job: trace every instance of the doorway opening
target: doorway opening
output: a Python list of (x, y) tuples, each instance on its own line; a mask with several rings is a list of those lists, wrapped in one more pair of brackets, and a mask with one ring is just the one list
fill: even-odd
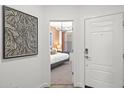
[(72, 33), (73, 31), (72, 30), (73, 26), (72, 28), (73, 21), (68, 21), (62, 20), (58, 21), (54, 20), (55, 21), (50, 21), (49, 26), (49, 41), (50, 57), (51, 73), (51, 87), (73, 87), (73, 79), (72, 74), (73, 70), (71, 57), (72, 53), (72, 43), (73, 39), (71, 38), (73, 38)]

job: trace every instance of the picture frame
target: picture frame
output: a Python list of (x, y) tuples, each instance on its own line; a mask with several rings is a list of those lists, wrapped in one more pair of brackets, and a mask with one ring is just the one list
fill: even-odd
[(3, 59), (5, 59), (21, 57), (29, 56), (38, 55), (38, 18), (29, 14), (23, 12), (9, 7), (7, 6), (3, 6)]

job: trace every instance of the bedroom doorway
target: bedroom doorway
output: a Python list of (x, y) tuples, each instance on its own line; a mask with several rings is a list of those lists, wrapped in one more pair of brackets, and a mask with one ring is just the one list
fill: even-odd
[(72, 36), (73, 38), (72, 34), (73, 30), (72, 24), (73, 26), (73, 21), (69, 20), (53, 20), (55, 21), (50, 21), (49, 26), (49, 40), (50, 56), (51, 72), (51, 87), (55, 87), (58, 88), (62, 87), (64, 88), (69, 87), (73, 87), (73, 67), (72, 63), (73, 64), (71, 59), (72, 55), (73, 46), (72, 41), (73, 41)]

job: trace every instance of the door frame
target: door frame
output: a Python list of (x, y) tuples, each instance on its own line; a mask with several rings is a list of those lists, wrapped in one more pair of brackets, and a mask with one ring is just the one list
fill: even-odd
[[(124, 12), (117, 12), (119, 13), (114, 13), (103, 15), (101, 15), (93, 17), (84, 18), (84, 87), (89, 88), (93, 88), (90, 86), (86, 86), (86, 82), (85, 84), (86, 80), (85, 82), (86, 78), (85, 80), (86, 71), (85, 66), (86, 64), (85, 55), (86, 41), (86, 34), (85, 36), (86, 32), (86, 20), (89, 20), (90, 19), (103, 17), (112, 15), (121, 14), (123, 15), (123, 24), (122, 22), (123, 26), (123, 30), (124, 30)], [(123, 51), (123, 64), (124, 62), (124, 32), (123, 32), (122, 43), (123, 47), (122, 45)], [(123, 88), (124, 86), (124, 63), (123, 66), (123, 71), (122, 74), (123, 72), (122, 78), (123, 76)]]
[[(74, 40), (74, 33), (73, 32), (74, 31), (73, 28), (74, 28), (74, 20), (66, 20), (64, 19), (64, 20), (59, 20), (58, 18), (57, 20), (49, 20), (49, 27), (50, 27), (50, 22), (72, 22), (72, 54), (74, 50), (74, 42), (73, 41)], [(74, 73), (74, 68), (73, 67), (74, 67), (73, 64), (74, 61), (73, 61), (73, 58), (71, 60), (72, 62), (71, 68), (73, 69), (71, 70), (72, 71), (72, 78), (71, 79), (72, 79), (72, 84), (74, 86), (74, 82), (75, 80), (74, 80), (74, 74), (73, 73)], [(50, 85), (49, 86), (51, 85), (51, 64), (50, 64)], [(50, 38), (49, 38), (49, 42), (50, 42)], [(49, 29), (48, 29), (49, 32)], [(73, 54), (72, 57), (73, 57)], [(50, 44), (49, 44), (50, 45)], [(50, 47), (50, 46), (49, 46)], [(70, 59), (69, 60), (70, 60)]]

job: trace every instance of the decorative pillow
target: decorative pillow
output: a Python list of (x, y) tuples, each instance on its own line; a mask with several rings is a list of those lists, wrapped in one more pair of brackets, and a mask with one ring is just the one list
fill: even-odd
[(52, 49), (51, 51), (51, 55), (58, 53), (57, 52), (57, 50), (56, 49)]

